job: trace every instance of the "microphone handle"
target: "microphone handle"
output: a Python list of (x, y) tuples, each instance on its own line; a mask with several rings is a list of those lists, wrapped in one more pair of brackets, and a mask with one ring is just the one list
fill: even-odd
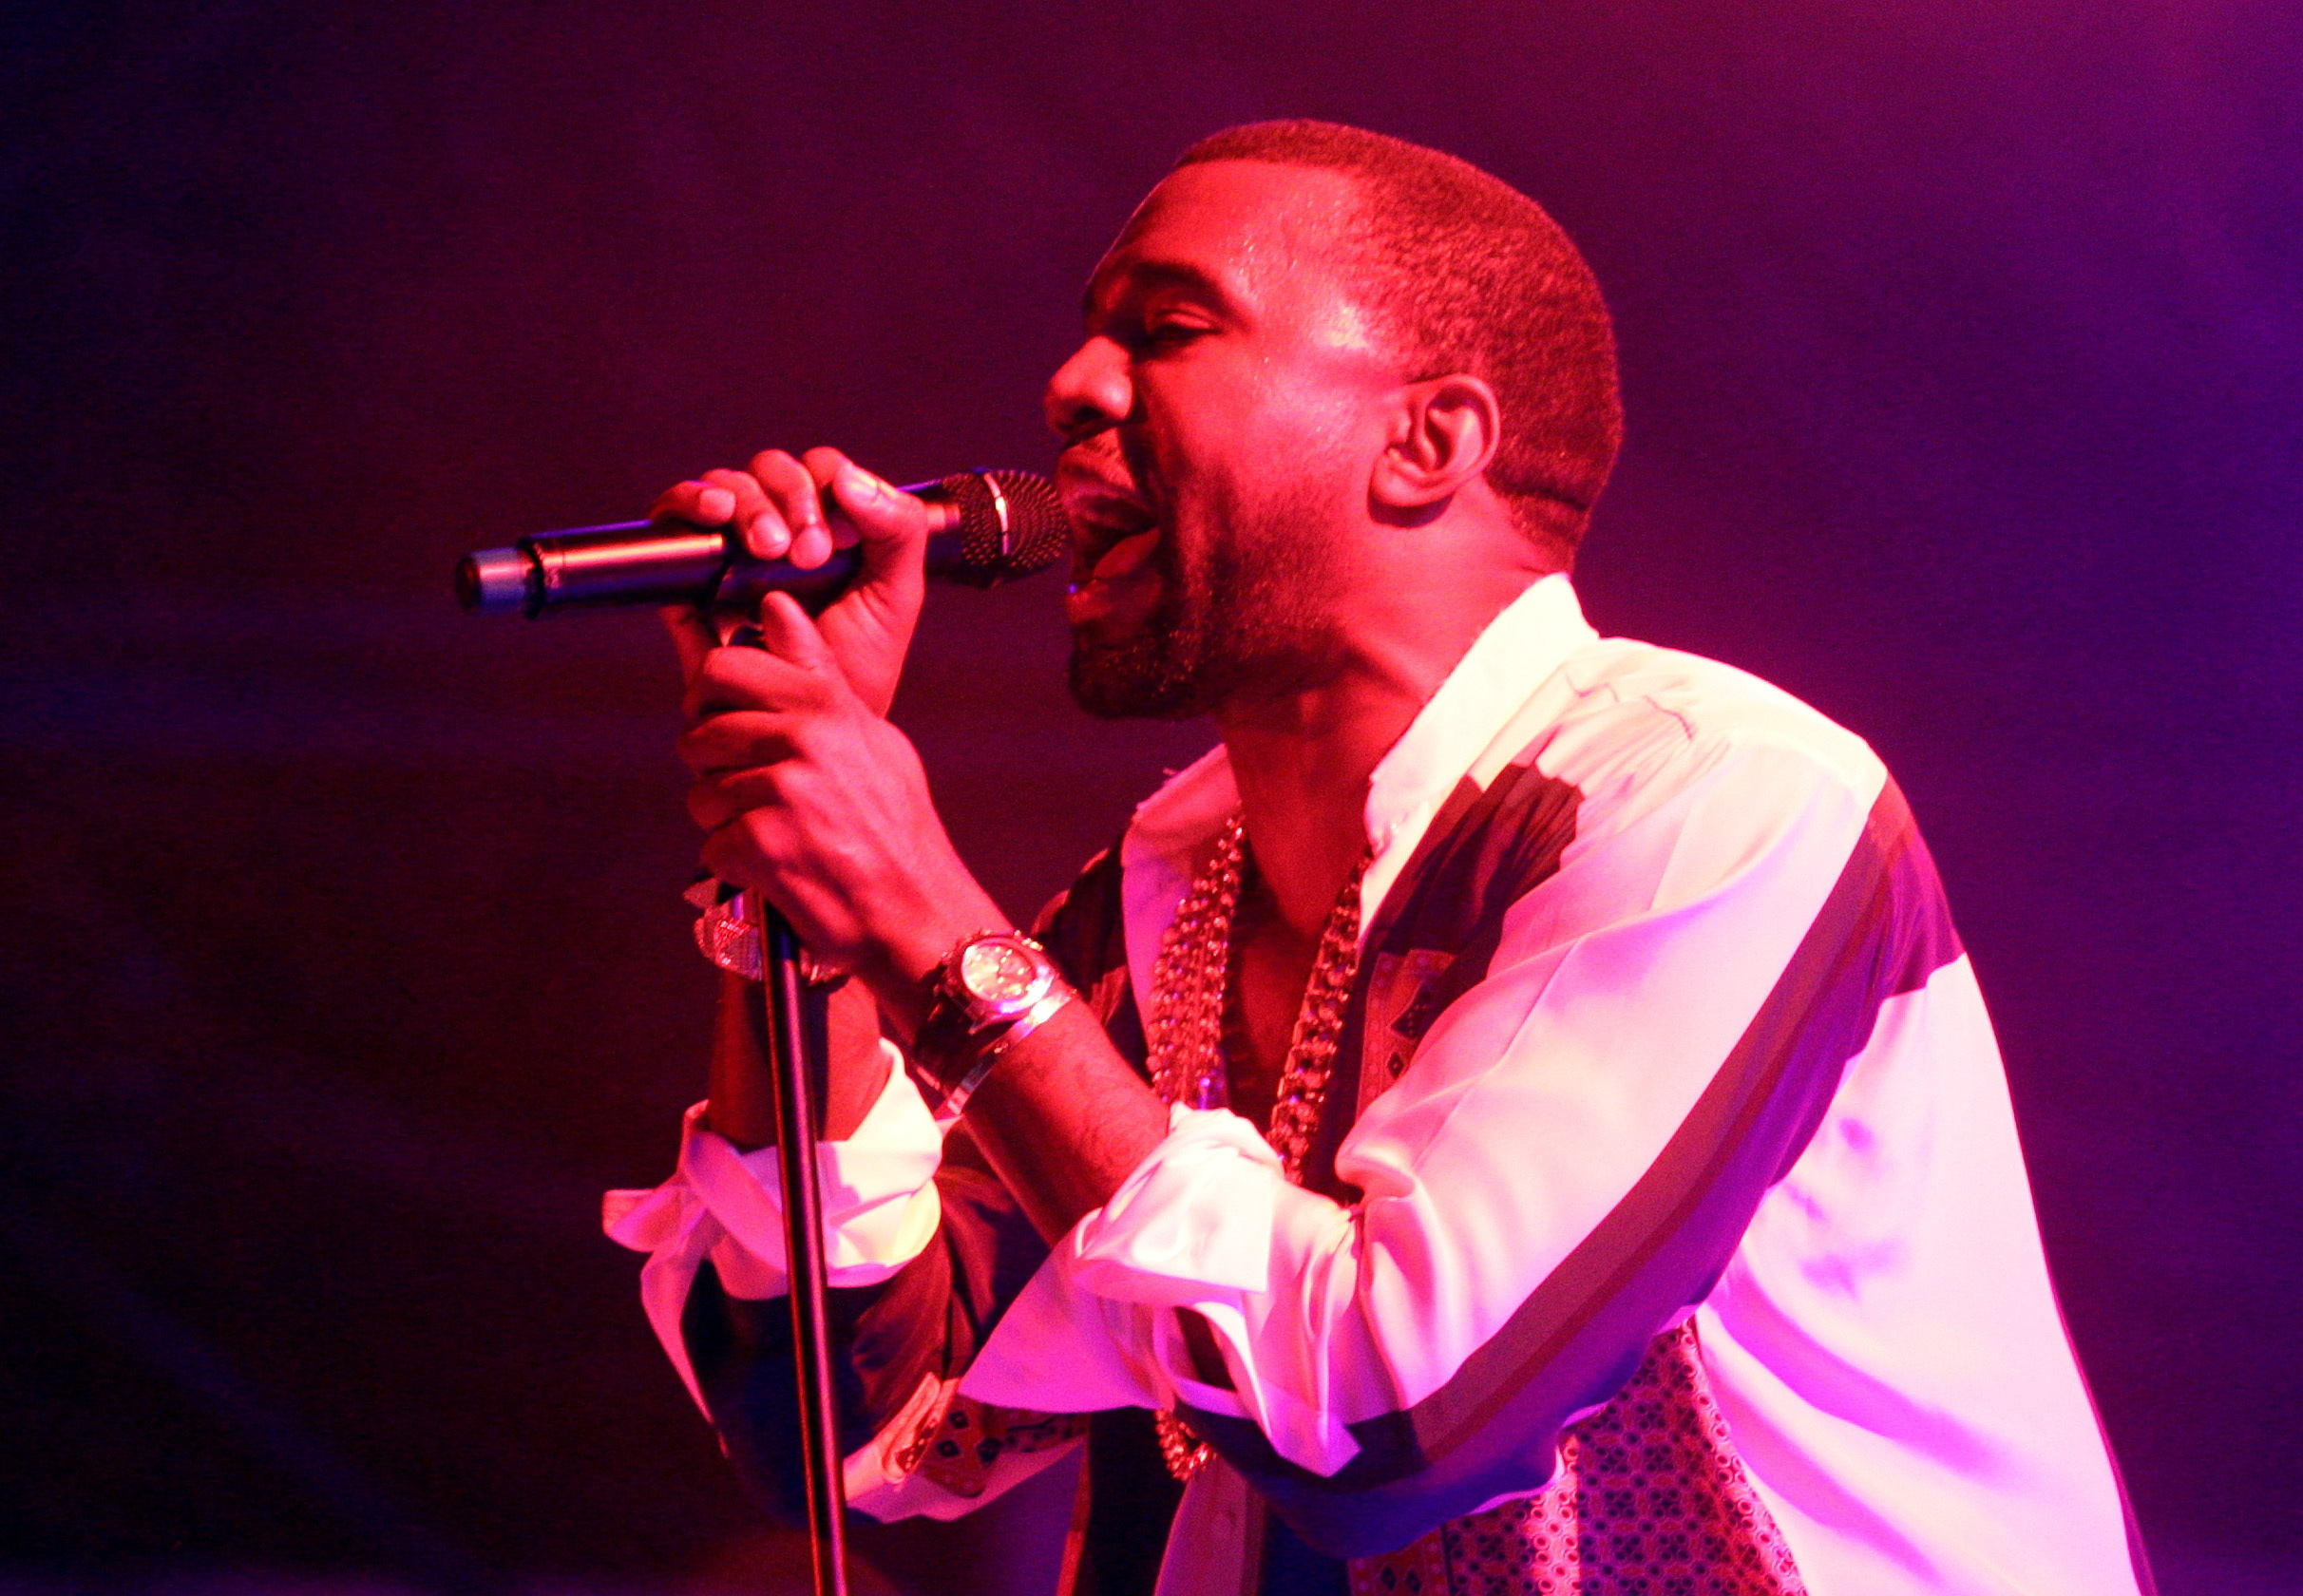
[[(688, 528), (642, 521), (584, 527), (523, 538), (510, 547), (478, 551), (460, 561), (454, 581), (463, 608), (480, 614), (522, 613), (533, 620), (553, 610), (688, 603), (750, 612), (771, 591), (789, 592), (811, 614), (818, 613), (853, 584), (863, 565), (861, 545), (835, 548), (824, 564), (806, 570), (787, 560), (752, 560), (735, 528)], [(961, 508), (940, 483), (925, 483), (901, 489), (922, 498), (943, 521), (928, 537), (925, 560), (931, 576), (958, 569), (963, 561)]]
[[(804, 570), (788, 560), (751, 560), (736, 531), (657, 528), (657, 536), (641, 538), (652, 526), (643, 521), (524, 538), (518, 546), (532, 560), (531, 597), (521, 606), (532, 618), (549, 610), (690, 603), (708, 607), (717, 603), (755, 606), (766, 593), (779, 589), (792, 594), (813, 614), (851, 585), (861, 567), (861, 547), (835, 548), (824, 564)], [(747, 593), (722, 591), (727, 579), (737, 579)]]

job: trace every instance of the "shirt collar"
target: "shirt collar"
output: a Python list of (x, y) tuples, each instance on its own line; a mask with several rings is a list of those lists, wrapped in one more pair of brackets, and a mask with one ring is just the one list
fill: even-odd
[(1362, 929), (1374, 923), (1380, 906), (1442, 804), (1540, 685), (1576, 650), (1596, 639), (1566, 574), (1555, 574), (1532, 584), (1489, 624), (1374, 770), (1363, 815), (1373, 858), (1362, 883)]
[[(1555, 573), (1530, 585), (1490, 622), (1373, 771), (1363, 816), (1374, 856), (1362, 884), (1362, 927), (1373, 923), (1380, 905), (1445, 799), (1536, 690), (1575, 650), (1596, 639), (1566, 575)], [(1149, 1015), (1150, 962), (1204, 848), (1240, 801), (1226, 750), (1220, 743), (1139, 805), (1122, 846), (1123, 899), (1131, 969), (1140, 1004)]]

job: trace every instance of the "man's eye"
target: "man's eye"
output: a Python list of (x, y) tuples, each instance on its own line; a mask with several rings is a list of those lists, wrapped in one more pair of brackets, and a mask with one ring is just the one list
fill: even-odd
[(1190, 341), (1207, 332), (1207, 328), (1195, 322), (1174, 319), (1165, 319), (1149, 323), (1145, 330), (1145, 342), (1154, 347), (1174, 347)]

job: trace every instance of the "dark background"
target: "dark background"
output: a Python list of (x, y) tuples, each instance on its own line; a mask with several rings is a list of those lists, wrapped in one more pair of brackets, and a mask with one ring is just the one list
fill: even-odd
[[(533, 529), (636, 515), (666, 483), (768, 445), (836, 441), (901, 481), (975, 463), (1042, 465), (1037, 386), (1069, 346), (1083, 276), (1133, 201), (1186, 142), (1229, 122), (1297, 113), (1358, 122), (1458, 151), (1540, 197), (1588, 250), (1619, 314), (1631, 442), (1591, 539), (1582, 586), (1596, 622), (1757, 669), (1871, 737), (1898, 773), (1930, 834), (2002, 1030), (2045, 1233), (2076, 1339), (2172, 1592), (2302, 1588), (2296, 1123), (2297, 520), (2303, 505), (2303, 28), (2272, 0), (1778, 0), (1766, 5), (688, 5), (209, 4), (11, 8), (4, 24), (5, 385), (5, 1099), (0, 1114), (0, 1580), (27, 1587), (198, 1581), (658, 1589), (757, 1581), (788, 1550), (740, 1500), (637, 1310), (636, 1263), (597, 1234), (599, 1191), (659, 1178), (699, 1076), (710, 986), (676, 898), (695, 855), (675, 761), (672, 667), (651, 620), (468, 621), (446, 594), (453, 556)], [(903, 704), (964, 850), (1018, 914), (1051, 892), (1205, 729), (1095, 726), (1067, 707), (1054, 583), (938, 600)]]

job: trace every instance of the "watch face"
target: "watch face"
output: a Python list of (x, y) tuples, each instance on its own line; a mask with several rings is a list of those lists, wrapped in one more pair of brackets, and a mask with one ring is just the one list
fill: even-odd
[(960, 984), (975, 1000), (998, 1010), (1028, 1005), (1042, 995), (1051, 976), (1043, 962), (1011, 940), (987, 938), (968, 944), (959, 955), (957, 973)]

